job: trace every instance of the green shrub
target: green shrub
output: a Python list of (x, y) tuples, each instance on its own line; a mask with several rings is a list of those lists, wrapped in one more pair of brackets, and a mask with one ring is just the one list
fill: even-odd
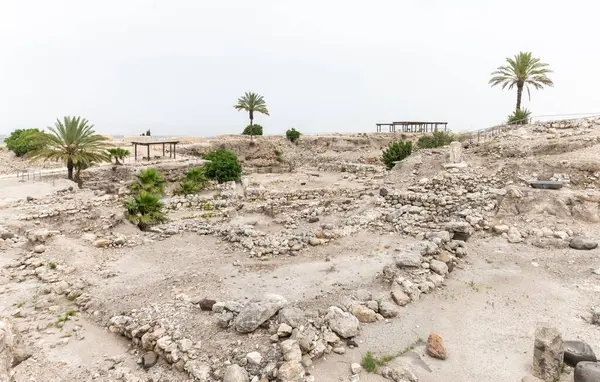
[(275, 157), (277, 162), (282, 163), (285, 161), (283, 156), (283, 152), (281, 150), (277, 149), (274, 150)]
[(201, 188), (205, 188), (208, 184), (209, 182), (207, 178), (206, 177), (204, 168), (197, 167), (189, 170), (185, 175), (185, 180), (193, 181), (194, 182), (201, 186)]
[(209, 179), (217, 180), (220, 183), (231, 181), (236, 181), (240, 179), (242, 171), (241, 165), (239, 164), (237, 156), (234, 152), (224, 149), (220, 149), (207, 153), (203, 158), (211, 162), (204, 164), (204, 174)]
[(262, 136), (263, 134), (263, 128), (261, 125), (255, 124), (253, 125), (248, 125), (243, 131), (242, 135), (247, 135)]
[(510, 124), (514, 124), (521, 125), (528, 124), (530, 121), (531, 113), (527, 108), (523, 108), (519, 110), (514, 112), (510, 115), (509, 114), (507, 123)]
[(19, 129), (14, 131), (4, 140), (6, 144), (7, 149), (14, 152), (16, 156), (20, 157), (26, 154), (40, 149), (44, 147), (47, 139), (47, 134), (37, 129), (27, 129), (23, 130)]
[(131, 198), (127, 199), (124, 203), (126, 210), (126, 217), (131, 223), (135, 224), (142, 230), (146, 230), (149, 226), (165, 222), (167, 219), (163, 211), (164, 205), (160, 200), (160, 196), (143, 191)]
[(300, 138), (301, 134), (299, 131), (295, 130), (295, 128), (291, 128), (293, 129), (289, 129), (286, 131), (286, 135), (287, 139), (291, 141), (291, 142), (295, 142)]
[(435, 130), (432, 135), (425, 135), (418, 138), (417, 145), (420, 148), (435, 148), (445, 146), (449, 144), (456, 139), (453, 133), (439, 131)]
[(130, 186), (132, 191), (137, 192), (145, 191), (145, 192), (158, 195), (164, 195), (165, 190), (166, 182), (162, 174), (155, 169), (149, 168), (150, 169), (143, 170), (138, 174), (136, 174), (136, 182)]
[(110, 157), (115, 159), (115, 163), (116, 165), (120, 165), (122, 164), (121, 160), (130, 156), (130, 151), (125, 149), (119, 148), (111, 148), (106, 150), (109, 153)]
[(402, 160), (410, 155), (412, 151), (412, 141), (396, 141), (390, 143), (387, 149), (384, 150), (382, 156), (381, 160), (385, 165), (388, 170), (394, 167), (394, 162)]
[(194, 194), (198, 193), (201, 189), (201, 186), (195, 182), (190, 180), (183, 180), (179, 185), (179, 186), (174, 192), (175, 195), (185, 195)]
[(178, 189), (174, 191), (174, 194), (179, 195), (186, 195), (193, 194), (197, 193), (203, 189), (208, 186), (209, 182), (205, 175), (203, 168), (191, 168), (185, 175), (185, 177), (180, 184)]
[(377, 369), (377, 360), (376, 360), (371, 352), (367, 352), (363, 357), (361, 361), (361, 365), (364, 370), (369, 373), (374, 373)]

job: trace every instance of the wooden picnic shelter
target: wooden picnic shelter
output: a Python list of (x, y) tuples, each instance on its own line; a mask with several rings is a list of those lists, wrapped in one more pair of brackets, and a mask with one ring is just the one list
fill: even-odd
[(400, 122), (378, 123), (376, 125), (377, 132), (381, 132), (383, 127), (388, 127), (388, 132), (396, 132), (396, 127), (400, 125), (400, 131), (405, 132), (433, 132), (440, 129), (441, 126), (445, 132), (447, 129), (447, 122), (425, 122), (405, 121)]
[(150, 146), (155, 145), (162, 145), (163, 158), (165, 154), (166, 145), (169, 145), (169, 157), (175, 159), (176, 157), (176, 145), (180, 142), (178, 141), (133, 141), (131, 142), (134, 147), (134, 158), (137, 162), (138, 145), (142, 146), (146, 146), (147, 154), (146, 158), (149, 162), (150, 158)]

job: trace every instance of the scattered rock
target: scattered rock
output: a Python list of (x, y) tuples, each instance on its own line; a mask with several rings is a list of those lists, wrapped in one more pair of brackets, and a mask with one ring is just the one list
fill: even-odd
[(289, 339), (280, 343), (281, 350), (285, 361), (290, 361), (301, 362), (302, 358), (302, 353), (298, 341)]
[(421, 254), (416, 252), (407, 251), (403, 251), (396, 255), (395, 259), (397, 267), (420, 267), (423, 259)]
[(442, 276), (446, 275), (449, 271), (448, 266), (445, 262), (437, 260), (431, 260), (430, 265), (431, 270), (432, 270), (436, 273)]
[(44, 252), (45, 252), (46, 248), (44, 245), (40, 244), (41, 245), (36, 245), (33, 250), (34, 253), (36, 253), (40, 254)]
[(228, 327), (230, 322), (234, 319), (234, 314), (230, 312), (222, 312), (217, 319), (217, 325), (222, 328), (226, 328)]
[(362, 368), (360, 364), (356, 363), (352, 363), (350, 367), (351, 372), (354, 376), (354, 374), (359, 374), (362, 370)]
[(350, 338), (358, 335), (359, 331), (359, 322), (357, 318), (350, 313), (342, 311), (339, 307), (330, 307), (328, 312), (324, 319), (330, 329), (337, 333), (340, 337), (345, 338)]
[(417, 377), (409, 365), (405, 361), (400, 359), (395, 359), (389, 366), (383, 367), (380, 371), (381, 376), (387, 379), (389, 379), (395, 382), (419, 382)]
[(249, 379), (247, 371), (242, 367), (236, 364), (233, 364), (226, 367), (223, 376), (223, 382), (248, 382)]
[(591, 362), (597, 362), (596, 356), (594, 352), (590, 346), (586, 343), (582, 341), (564, 341), (564, 362), (569, 366), (574, 367), (580, 362), (588, 361)]
[(199, 305), (202, 311), (212, 311), (212, 309), (213, 307), (216, 302), (215, 300), (207, 299), (206, 298), (201, 300), (200, 299)]
[(207, 365), (198, 360), (191, 360), (187, 362), (186, 361), (184, 369), (186, 371), (199, 382), (209, 382), (212, 380), (210, 374), (211, 368)]
[(379, 313), (385, 318), (392, 318), (397, 316), (398, 314), (398, 310), (394, 304), (388, 301), (383, 301), (379, 302)]
[(559, 332), (556, 328), (546, 327), (541, 327), (536, 329), (535, 336), (533, 362), (533, 375), (547, 382), (552, 382), (559, 379), (563, 362), (564, 347), (562, 338)]
[(400, 289), (395, 289), (391, 292), (391, 296), (393, 300), (396, 304), (400, 306), (404, 306), (408, 304), (411, 300), (409, 296)]
[(366, 323), (371, 323), (377, 321), (377, 316), (376, 312), (361, 304), (355, 303), (350, 307), (349, 311), (357, 318), (359, 322)]
[(443, 345), (443, 341), (441, 336), (437, 334), (433, 333), (428, 337), (426, 345), (426, 351), (428, 355), (435, 358), (443, 360), (447, 359), (447, 353)]
[(281, 323), (278, 328), (277, 334), (279, 338), (287, 337), (291, 336), (293, 328), (289, 325), (284, 323)]
[(600, 363), (584, 361), (585, 362), (579, 362), (575, 368), (574, 373), (574, 382), (595, 382), (600, 381)]
[(598, 242), (595, 241), (591, 239), (583, 237), (575, 237), (570, 241), (569, 246), (574, 249), (581, 250), (590, 250), (594, 249), (598, 247)]
[(149, 351), (144, 354), (142, 358), (142, 365), (145, 369), (149, 369), (150, 368), (156, 364), (158, 360), (158, 355), (153, 351)]
[(260, 365), (262, 361), (262, 357), (260, 353), (255, 351), (256, 352), (251, 352), (246, 355), (246, 358), (249, 364), (250, 363), (252, 365), (259, 366)]
[(303, 367), (299, 362), (291, 361), (287, 361), (282, 364), (279, 369), (277, 373), (277, 380), (280, 382), (304, 382), (305, 371)]
[(372, 293), (368, 291), (363, 289), (358, 289), (360, 290), (355, 291), (353, 295), (356, 300), (364, 302), (371, 300), (372, 300)]
[(521, 233), (514, 227), (512, 227), (508, 230), (507, 234), (507, 238), (510, 243), (519, 243), (523, 241)]
[(278, 312), (282, 308), (287, 304), (287, 300), (280, 295), (272, 294), (267, 294), (261, 297), (255, 297), (242, 309), (234, 321), (235, 329), (240, 333), (248, 333), (252, 332)]
[(285, 323), (293, 328), (297, 328), (306, 323), (305, 313), (301, 309), (294, 307), (285, 307), (279, 311), (278, 319), (280, 323)]
[(105, 248), (109, 246), (110, 245), (110, 241), (109, 240), (104, 238), (99, 238), (101, 239), (97, 239), (91, 244), (95, 247), (101, 248)]

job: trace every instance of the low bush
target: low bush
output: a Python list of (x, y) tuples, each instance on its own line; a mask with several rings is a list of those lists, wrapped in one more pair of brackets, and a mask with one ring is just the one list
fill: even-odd
[(130, 156), (130, 151), (125, 149), (119, 148), (111, 148), (107, 150), (107, 151), (111, 158), (114, 158), (116, 166), (117, 165), (121, 165), (122, 163), (121, 161), (125, 158), (126, 158)]
[(449, 144), (456, 139), (453, 133), (449, 133), (451, 132), (434, 131), (432, 135), (425, 135), (418, 138), (417, 145), (420, 148), (436, 148), (448, 145)]
[(243, 131), (242, 135), (247, 135), (262, 136), (263, 134), (263, 128), (261, 125), (255, 124), (253, 125), (248, 125)]
[(16, 156), (20, 157), (26, 154), (43, 148), (46, 144), (47, 134), (37, 129), (19, 129), (14, 131), (4, 140), (6, 145), (7, 149), (15, 153)]
[(152, 225), (159, 224), (167, 221), (166, 215), (163, 212), (164, 205), (161, 201), (159, 196), (142, 190), (137, 194), (131, 198), (127, 199), (124, 203), (126, 210), (126, 218), (132, 223), (138, 226), (141, 230), (145, 230)]
[(185, 177), (180, 184), (178, 189), (174, 193), (178, 195), (186, 195), (193, 194), (197, 193), (208, 186), (209, 182), (205, 175), (203, 168), (191, 168), (185, 175)]
[(295, 142), (300, 138), (301, 134), (301, 133), (294, 128), (290, 129), (289, 128), (286, 132), (286, 138), (292, 142)]
[(164, 195), (166, 183), (167, 183), (162, 174), (155, 169), (151, 168), (145, 170), (141, 170), (140, 173), (136, 174), (136, 182), (130, 186), (130, 189), (135, 192), (139, 192), (144, 191), (151, 194)]
[(529, 124), (531, 116), (531, 112), (526, 108), (523, 108), (519, 110), (514, 112), (510, 115), (509, 114), (507, 124), (511, 125), (513, 124), (520, 125)]
[(206, 178), (218, 181), (220, 184), (228, 181), (236, 181), (241, 178), (242, 168), (238, 161), (237, 155), (232, 151), (224, 149), (220, 149), (207, 153), (203, 158), (211, 162), (204, 164), (204, 173)]
[(394, 141), (389, 144), (388, 148), (384, 150), (382, 156), (381, 160), (385, 165), (388, 170), (392, 169), (394, 166), (394, 162), (400, 161), (404, 159), (409, 156), (412, 152), (412, 141)]

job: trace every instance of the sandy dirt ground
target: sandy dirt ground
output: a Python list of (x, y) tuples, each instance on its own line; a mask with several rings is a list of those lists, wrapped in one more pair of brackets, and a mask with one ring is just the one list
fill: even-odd
[[(447, 262), (455, 265), (440, 287), (420, 294), (419, 299), (399, 308), (399, 316), (361, 325), (360, 334), (354, 338), (359, 347), (345, 346), (343, 354), (327, 353), (305, 368), (314, 381), (349, 381), (351, 363), (359, 362), (368, 351), (380, 357), (397, 353), (414, 344), (414, 348), (390, 363), (408, 361), (421, 382), (517, 381), (531, 372), (535, 328), (543, 324), (559, 328), (565, 340), (581, 339), (600, 352), (600, 330), (589, 322), (590, 308), (598, 304), (600, 262), (597, 249), (582, 251), (568, 248), (568, 239), (578, 233), (597, 239), (599, 223), (580, 219), (571, 213), (575, 204), (593, 205), (587, 216), (597, 215), (596, 192), (584, 193), (596, 184), (595, 163), (590, 171), (570, 168), (578, 180), (562, 191), (531, 191), (510, 171), (512, 160), (520, 173), (532, 177), (541, 169), (558, 173), (569, 172), (568, 153), (519, 159), (502, 157), (509, 147), (530, 149), (531, 140), (548, 141), (548, 136), (525, 129), (506, 141), (493, 141), (485, 155), (472, 146), (465, 151), (468, 170), (446, 171), (447, 149), (421, 150), (390, 172), (375, 162), (386, 141), (362, 136), (309, 138), (299, 146), (267, 136), (258, 148), (234, 137), (223, 140), (222, 145), (241, 151), (251, 169), (222, 207), (209, 210), (183, 204), (168, 211), (171, 222), (144, 233), (123, 219), (123, 195), (107, 193), (104, 187), (80, 190), (65, 179), (21, 182), (14, 178), (0, 179), (0, 226), (8, 226), (16, 235), (0, 243), (0, 311), (17, 323), (33, 356), (15, 367), (16, 381), (190, 381), (191, 376), (164, 357), (146, 371), (138, 362), (145, 351), (125, 337), (109, 331), (109, 318), (140, 313), (159, 321), (180, 338), (193, 338), (194, 347), (215, 371), (232, 362), (244, 364), (245, 354), (257, 349), (267, 358), (280, 353), (272, 326), (245, 336), (219, 326), (219, 314), (200, 310), (196, 302), (203, 298), (246, 304), (254, 297), (276, 292), (317, 321), (327, 310), (359, 290), (371, 291), (374, 300), (390, 299), (390, 285), (381, 280), (385, 265), (393, 265), (396, 254), (424, 242), (425, 235), (403, 235), (394, 228), (393, 211), (402, 210), (386, 202), (381, 188), (406, 192), (408, 188), (419, 190), (429, 179), (466, 173), (475, 184), (483, 177), (495, 177), (506, 186), (503, 195), (520, 194), (520, 198), (491, 204), (487, 222), (463, 245), (467, 255)], [(449, 356), (444, 362), (427, 356), (422, 340), (431, 333), (441, 334)], [(565, 138), (575, 154), (570, 161), (595, 161), (592, 155), (597, 146), (595, 129), (588, 147), (577, 147), (578, 133)], [(277, 251), (284, 240), (304, 241), (299, 250), (259, 256), (256, 252), (260, 239), (268, 240)], [(283, 161), (307, 162), (290, 172), (264, 173), (256, 169), (276, 167), (275, 146), (284, 149)], [(464, 186), (457, 194), (471, 196), (455, 215), (467, 220), (477, 207), (472, 202), (484, 193)], [(245, 191), (257, 189), (298, 194), (283, 200), (245, 199)], [(93, 297), (90, 306), (76, 303), (77, 297), (55, 291), (65, 279), (70, 287)], [(406, 205), (404, 218), (416, 219), (425, 214), (429, 200)], [(533, 229), (547, 229), (558, 243), (532, 245)], [(508, 233), (494, 234), (493, 225), (502, 223), (519, 230), (519, 239), (509, 243)], [(39, 246), (30, 233), (40, 229), (55, 231)], [(199, 195), (215, 201), (225, 192), (217, 186)], [(176, 225), (198, 224), (197, 231), (180, 228), (170, 235), (164, 233)], [(360, 381), (384, 381), (381, 376), (362, 371)], [(434, 197), (458, 191), (450, 181)], [(199, 233), (213, 226), (229, 232)], [(572, 381), (573, 375), (568, 368), (561, 381)], [(313, 189), (327, 197), (305, 197)], [(325, 232), (343, 232), (325, 240)], [(46, 216), (51, 209), (60, 209), (61, 214)], [(528, 199), (536, 206), (518, 206)], [(248, 367), (259, 379), (261, 370)], [(539, 158), (541, 167), (527, 164)], [(201, 140), (190, 145), (212, 145)], [(301, 145), (315, 145), (313, 152)], [(123, 189), (126, 179), (115, 183)], [(106, 239), (106, 245), (97, 243), (97, 239)], [(174, 196), (163, 198), (168, 205)], [(343, 190), (344, 196), (329, 192)]]

